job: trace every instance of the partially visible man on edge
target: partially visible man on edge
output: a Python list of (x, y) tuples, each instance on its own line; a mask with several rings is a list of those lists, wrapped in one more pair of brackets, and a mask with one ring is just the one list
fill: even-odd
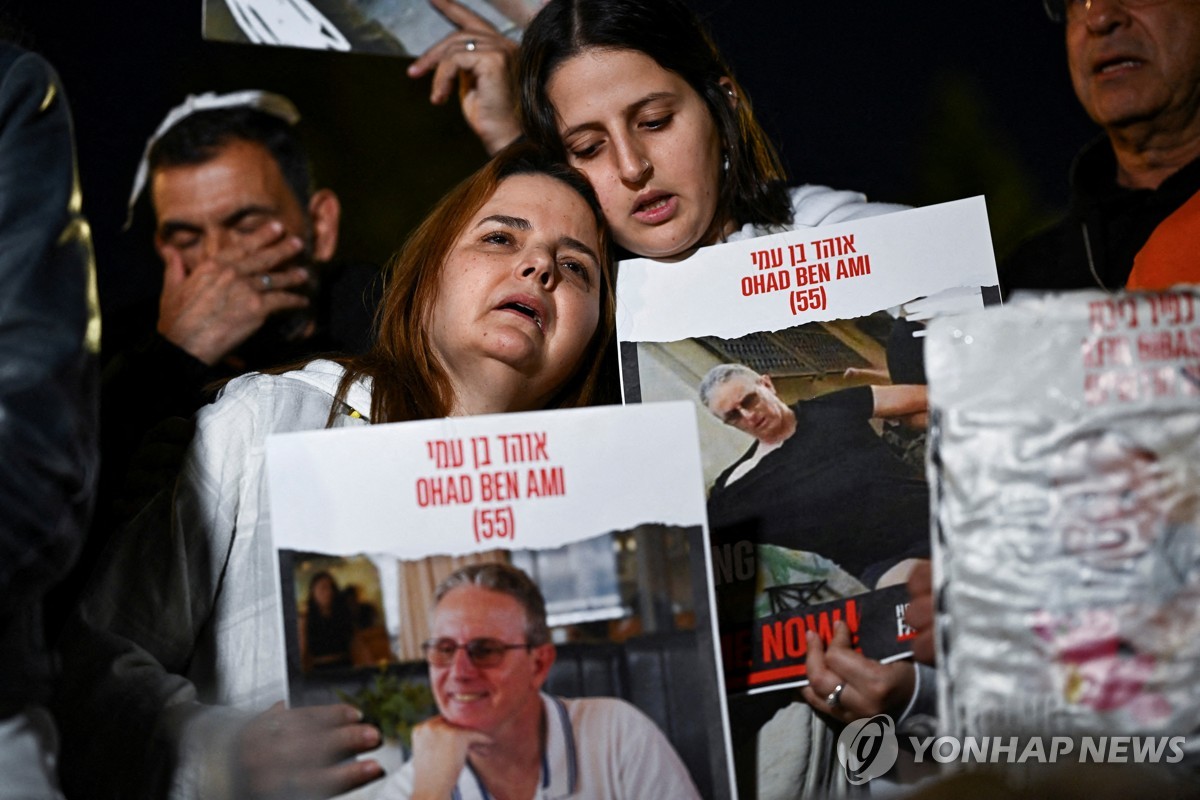
[(55, 773), (55, 731), (46, 709), (55, 669), (43, 632), (42, 611), (46, 590), (65, 573), (83, 540), (91, 510), (97, 465), (97, 362), (100, 332), (90, 231), (82, 213), (68, 105), (56, 72), (40, 57), (0, 40), (0, 796), (33, 800), (60, 798)]
[(471, 800), (493, 797), (551, 798), (578, 797), (593, 800), (638, 800), (651, 797), (690, 800), (699, 797), (689, 773), (663, 733), (643, 713), (622, 699), (597, 697), (565, 700), (540, 692), (557, 654), (547, 627), (544, 601), (538, 586), (522, 571), (504, 563), (466, 565), (450, 575), (437, 586), (431, 624), (432, 639), (422, 645), (430, 666), (430, 679), (440, 714), (414, 729), (412, 759), (389, 779), (383, 793), (383, 800), (456, 797)]
[(1064, 23), (1068, 64), (1075, 91), (1086, 112), (1105, 132), (1079, 153), (1071, 172), (1072, 200), (1067, 218), (1027, 241), (1003, 263), (999, 273), (1005, 292), (1019, 289), (1060, 290), (1083, 288), (1120, 289), (1153, 289), (1200, 280), (1200, 257), (1195, 243), (1200, 234), (1200, 7), (1196, 0), (1043, 0), (1051, 19)]
[[(1002, 290), (1139, 289), (1162, 289), (1181, 282), (1200, 282), (1200, 92), (1200, 3), (1195, 0), (1043, 0), (1049, 18), (1064, 25), (1068, 64), (1075, 91), (1083, 107), (1104, 132), (1079, 152), (1071, 172), (1072, 200), (1067, 218), (1024, 242), (1000, 267)], [(934, 622), (931, 575), (926, 565), (909, 581), (913, 598), (906, 621), (920, 632), (913, 650), (927, 663), (933, 662), (932, 630)]]

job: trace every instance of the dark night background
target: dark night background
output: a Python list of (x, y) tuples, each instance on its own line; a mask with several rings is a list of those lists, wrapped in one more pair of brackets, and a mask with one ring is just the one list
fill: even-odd
[[(1061, 28), (1047, 21), (1037, 0), (968, 4), (949, 0), (829, 2), (810, 0), (692, 0), (711, 28), (788, 165), (794, 183), (811, 182), (864, 191), (873, 199), (925, 204), (985, 193), (998, 257), (1022, 236), (1057, 214), (1066, 201), (1066, 171), (1075, 150), (1096, 132), (1075, 101), (1066, 72)], [(345, 208), (340, 253), (381, 264), (444, 191), (483, 162), (485, 155), (453, 104), (435, 109), (427, 103), (428, 80), (412, 81), (403, 74), (408, 60), (205, 42), (201, 38), (201, 0), (128, 3), (66, 3), (61, 0), (0, 0), (0, 14), (24, 31), (23, 42), (50, 58), (61, 74), (74, 111), (85, 208), (93, 227), (106, 327), (118, 336), (126, 308), (156, 296), (159, 266), (150, 245), (151, 219), (146, 205), (140, 206), (131, 232), (121, 233), (129, 187), (145, 141), (166, 111), (190, 92), (266, 87), (291, 96), (304, 115), (303, 132), (316, 157), (318, 181), (339, 191)]]

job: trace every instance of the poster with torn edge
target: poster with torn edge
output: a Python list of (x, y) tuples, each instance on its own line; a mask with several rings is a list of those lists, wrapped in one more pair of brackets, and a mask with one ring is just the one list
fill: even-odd
[[(208, 40), (335, 51), (416, 57), (457, 29), (426, 0), (203, 0), (203, 36)], [(518, 41), (521, 32), (543, 4), (545, 0), (459, 0), (462, 4), (494, 26), (503, 35)]]
[[(420, 643), (426, 640), (435, 584), (464, 562), (500, 559), (524, 569), (541, 587), (558, 655), (545, 689), (561, 696), (618, 695), (644, 710), (668, 736), (704, 797), (733, 798), (731, 759), (718, 655), (695, 416), (690, 404), (670, 403), (454, 418), (280, 435), (268, 442), (268, 475), (273, 534), (279, 557), (285, 640), (279, 644), (280, 659), (286, 656), (292, 705), (334, 702), (390, 681), (391, 691), (424, 700), (426, 716), (432, 713)], [(337, 597), (338, 611), (330, 613), (330, 597)]]
[(687, 260), (670, 265), (640, 258), (620, 264), (617, 309), (623, 386), (627, 402), (686, 400), (697, 405), (726, 685), (732, 693), (756, 694), (805, 684), (805, 631), (814, 630), (827, 642), (837, 619), (849, 624), (854, 644), (868, 655), (885, 660), (907, 656), (903, 582), (914, 559), (929, 556), (929, 500), (924, 475), (925, 392), (920, 337), (925, 319), (979, 308), (998, 299), (996, 269), (983, 198), (974, 198), (815, 228), (805, 228), (701, 249)]
[[(1174, 292), (1114, 294), (1094, 291), (1017, 298), (1002, 310), (933, 323), (927, 349), (935, 453), (929, 476), (939, 498), (935, 520), (935, 574), (938, 584), (938, 680), (942, 726), (951, 736), (1099, 736), (1090, 759), (1105, 760), (1105, 734), (1134, 735), (1138, 761), (1173, 763), (1183, 755), (1162, 750), (1168, 736), (1187, 737), (1191, 751), (1200, 739), (1200, 409), (1200, 290), (1182, 287)], [(1089, 757), (1081, 742), (1071, 759)]]

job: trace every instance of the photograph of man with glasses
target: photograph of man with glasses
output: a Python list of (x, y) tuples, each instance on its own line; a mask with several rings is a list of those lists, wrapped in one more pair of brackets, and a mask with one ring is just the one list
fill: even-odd
[(436, 587), (430, 638), (422, 644), (439, 713), (414, 729), (412, 759), (389, 778), (381, 796), (388, 799), (430, 797), (536, 797), (639, 798), (643, 797), (696, 798), (700, 796), (684, 764), (662, 732), (644, 713), (622, 699), (601, 697), (562, 699), (541, 692), (556, 658), (541, 591), (522, 570), (504, 563), (483, 563), (459, 568)]

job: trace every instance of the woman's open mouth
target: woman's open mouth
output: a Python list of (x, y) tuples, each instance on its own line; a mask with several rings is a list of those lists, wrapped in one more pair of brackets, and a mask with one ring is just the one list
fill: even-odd
[(633, 218), (645, 223), (654, 224), (663, 222), (673, 217), (678, 208), (679, 201), (676, 195), (655, 191), (656, 192), (645, 193), (639, 198), (632, 213)]
[(545, 315), (541, 307), (530, 300), (520, 299), (510, 299), (498, 306), (498, 310), (519, 314), (530, 319), (537, 327), (540, 331), (544, 332), (544, 327), (545, 323), (544, 319)]

